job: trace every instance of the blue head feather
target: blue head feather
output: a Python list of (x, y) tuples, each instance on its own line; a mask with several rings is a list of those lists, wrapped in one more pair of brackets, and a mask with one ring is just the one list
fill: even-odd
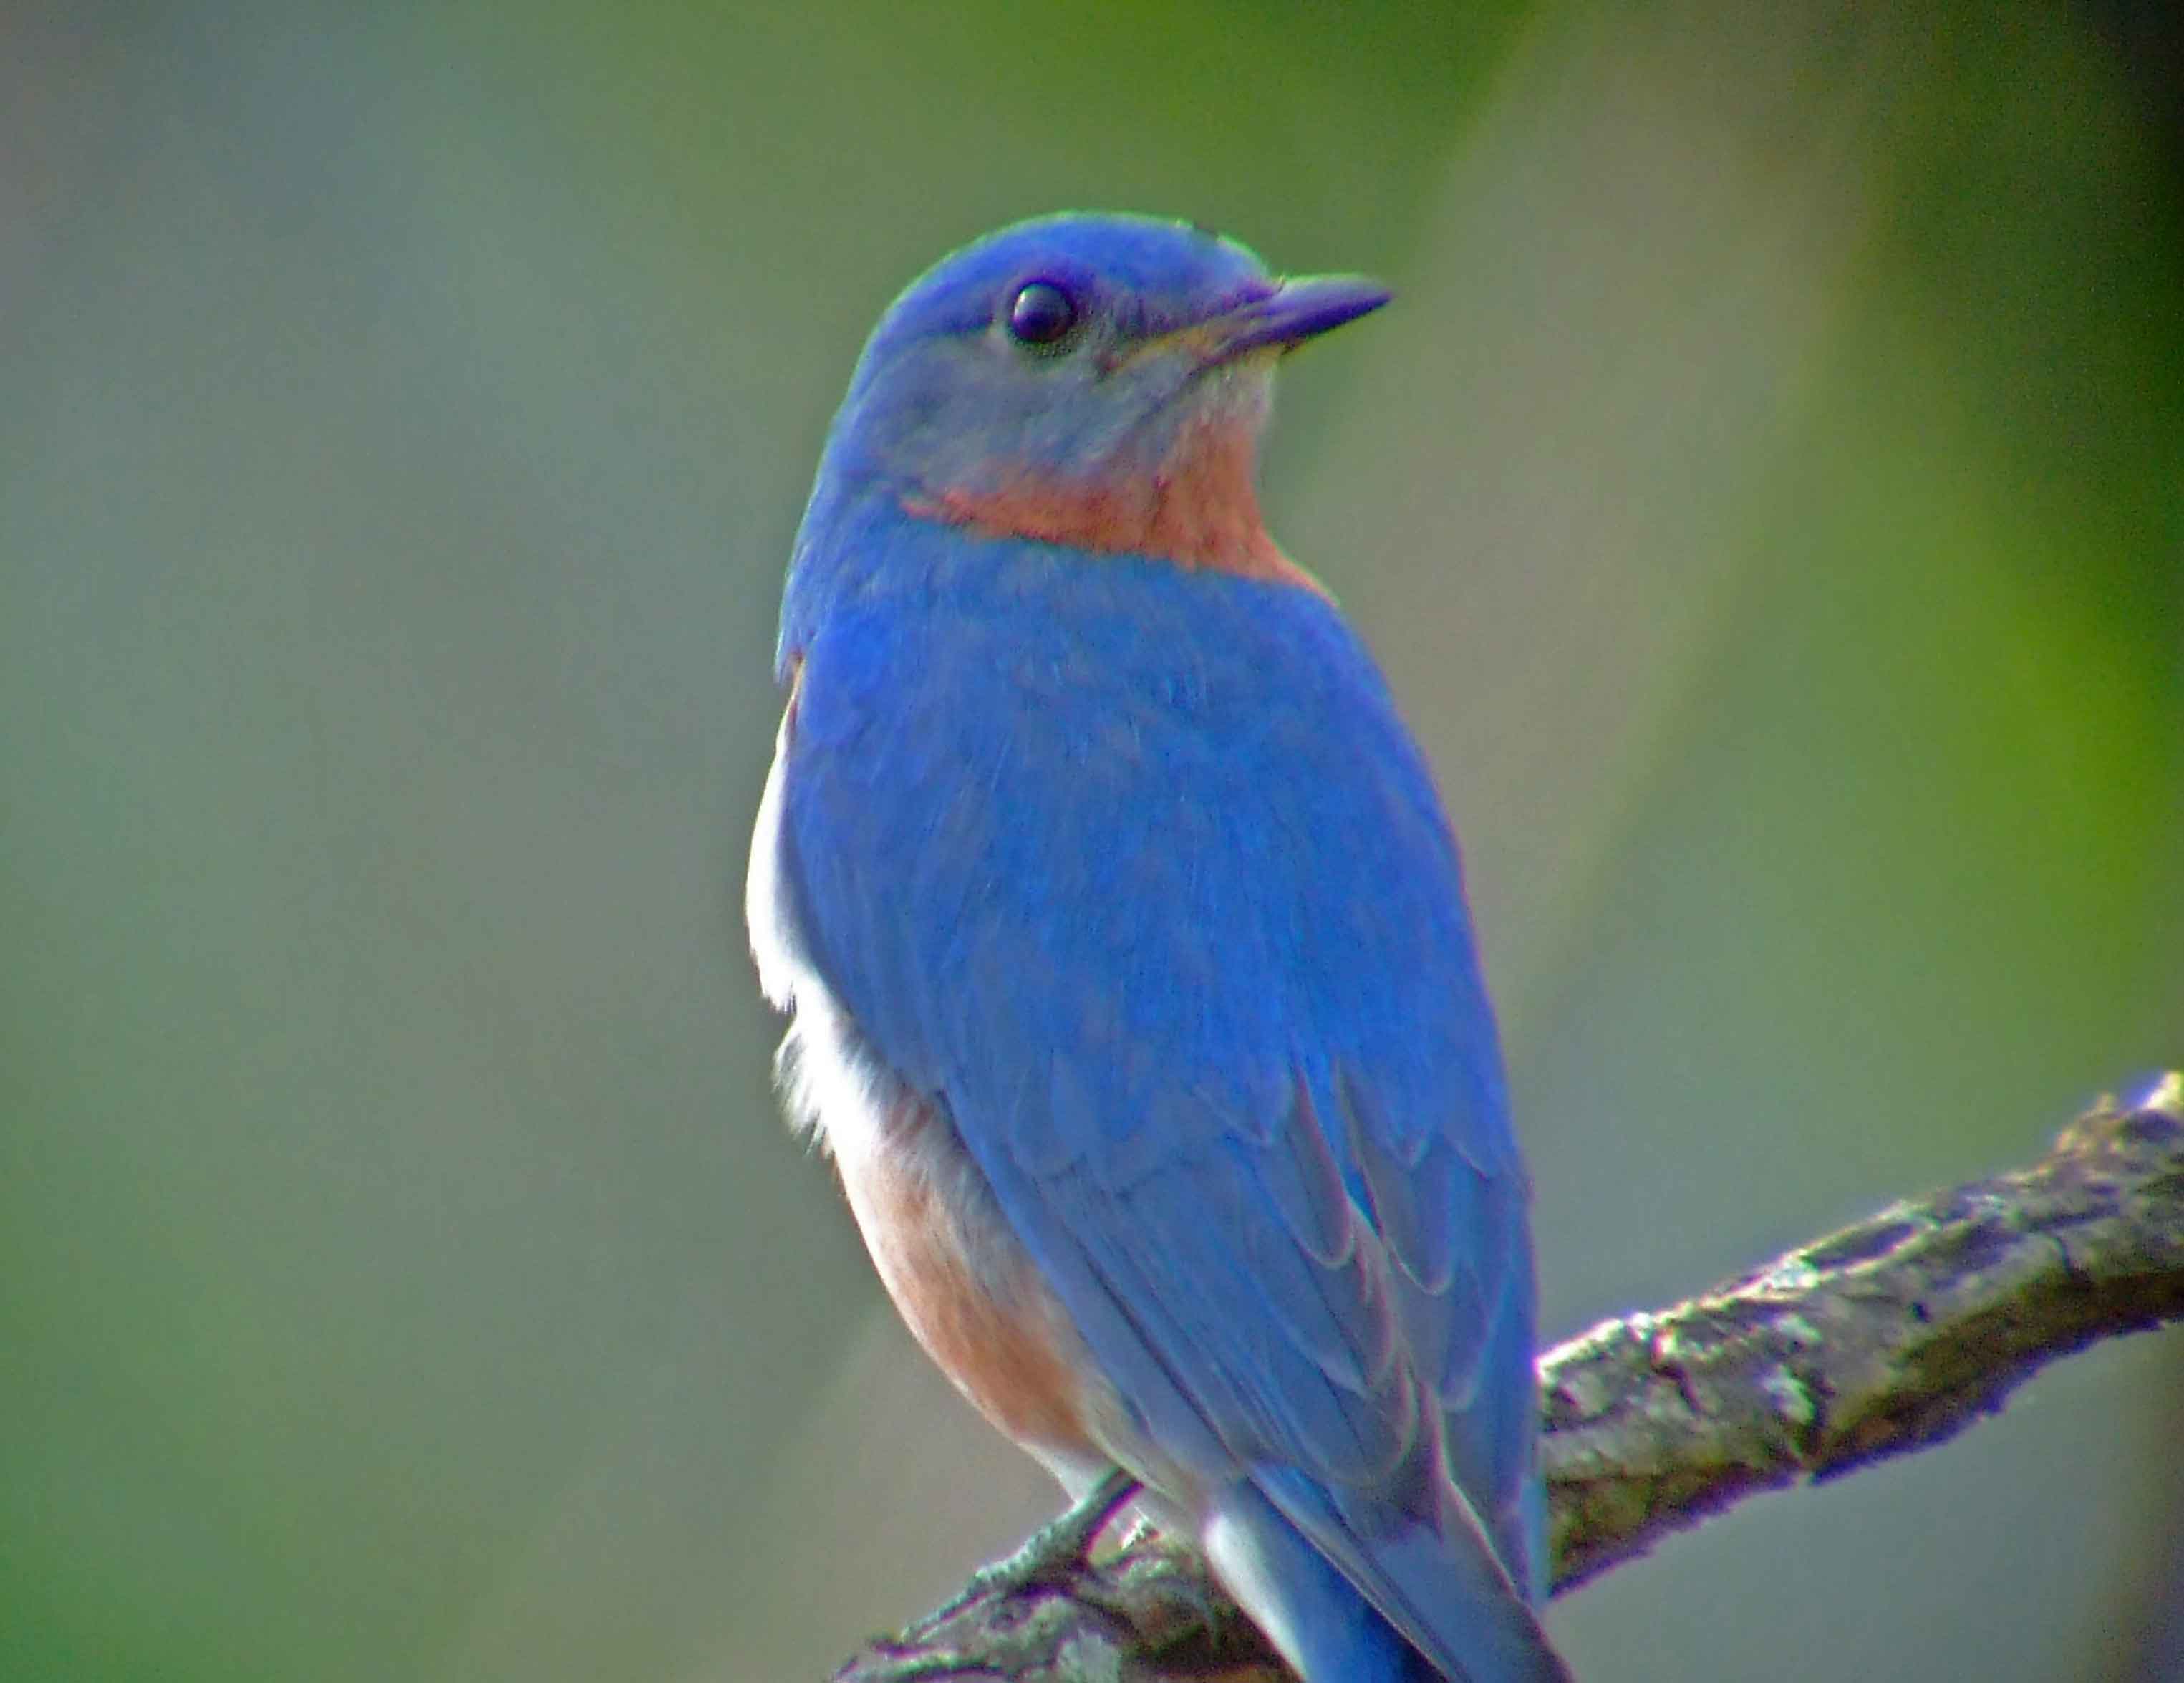
[[(1254, 451), (1269, 405), (1272, 366), (1280, 351), (1384, 303), (1385, 290), (1355, 276), (1279, 281), (1249, 248), (1195, 226), (1146, 217), (1068, 213), (1016, 224), (951, 254), (911, 285), (891, 305), (867, 343), (831, 431), (793, 560), (788, 632), (805, 617), (798, 600), (860, 588), (872, 548), (856, 536), (861, 521), (906, 510), (996, 533), (1055, 539), (1085, 550), (1153, 554), (1194, 566), (1264, 575), (1285, 566), (1262, 533), (1251, 485)], [(1067, 323), (1054, 337), (1028, 339), (1011, 325), (1026, 287), (1050, 289)], [(793, 634), (780, 651), (784, 666), (795, 653)]]
[[(890, 306), (866, 344), (833, 429), (821, 471), (899, 473), (931, 486), (951, 482), (995, 454), (1028, 454), (1057, 469), (1084, 467), (1111, 450), (1117, 439), (1165, 406), (1196, 371), (1189, 357), (1130, 357), (1144, 343), (1273, 293), (1275, 284), (1263, 263), (1244, 246), (1188, 224), (1143, 217), (1066, 213), (1016, 224), (951, 254), (911, 284)], [(1058, 287), (1074, 304), (1078, 324), (1065, 344), (1027, 347), (1008, 332), (1009, 306), (1023, 287), (1036, 281)]]

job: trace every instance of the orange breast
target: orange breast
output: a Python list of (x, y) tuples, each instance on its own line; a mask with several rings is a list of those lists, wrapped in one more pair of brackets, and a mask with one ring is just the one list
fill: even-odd
[(1164, 459), (1151, 466), (1124, 461), (1100, 477), (1073, 482), (1032, 469), (1001, 473), (983, 488), (945, 488), (934, 495), (907, 497), (902, 506), (912, 515), (961, 525), (988, 536), (1028, 538), (1098, 553), (1139, 554), (1166, 559), (1187, 570), (1207, 570), (1328, 594), (1321, 582), (1282, 552), (1264, 527), (1253, 480), (1256, 421), (1217, 405), (1195, 413), (1181, 426)]
[[(881, 1279), (912, 1334), (964, 1396), (994, 1425), (1018, 1443), (1064, 1453), (1097, 1453), (1085, 1429), (1078, 1374), (1083, 1352), (1073, 1329), (1018, 1243), (1003, 1229), (982, 1183), (969, 1182), (945, 1123), (905, 1105), (874, 1149), (839, 1158), (844, 1187)], [(984, 1209), (958, 1210), (940, 1187), (972, 1185)]]

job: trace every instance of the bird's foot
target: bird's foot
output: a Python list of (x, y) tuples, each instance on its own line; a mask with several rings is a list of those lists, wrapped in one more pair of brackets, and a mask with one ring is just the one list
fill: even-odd
[(972, 1588), (979, 1593), (1006, 1595), (1039, 1585), (1066, 1582), (1083, 1567), (1099, 1535), (1122, 1507), (1139, 1491), (1137, 1479), (1117, 1467), (1061, 1514), (1034, 1533), (1016, 1552), (981, 1569), (973, 1579)]
[(1161, 1533), (1151, 1520), (1140, 1514), (1134, 1519), (1127, 1530), (1117, 1539), (1118, 1552), (1126, 1553), (1159, 1537)]
[(1035, 1587), (1068, 1585), (1083, 1569), (1098, 1535), (1121, 1507), (1139, 1491), (1136, 1478), (1117, 1467), (1053, 1521), (1039, 1530), (1017, 1552), (977, 1571), (962, 1592), (913, 1628), (913, 1634), (939, 1627), (974, 1604), (1004, 1599)]

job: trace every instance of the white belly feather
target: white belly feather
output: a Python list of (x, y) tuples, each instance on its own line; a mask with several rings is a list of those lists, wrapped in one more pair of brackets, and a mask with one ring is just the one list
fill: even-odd
[(870, 1162), (883, 1147), (892, 1078), (872, 1063), (836, 999), (811, 964), (807, 945), (786, 892), (783, 870), (786, 771), (796, 708), (793, 694), (777, 735), (776, 752), (757, 815), (747, 875), (745, 908), (751, 948), (763, 991), (774, 1006), (794, 1015), (776, 1059), (777, 1076), (792, 1124), (812, 1135), (848, 1172)]
[[(1089, 1362), (1065, 1312), (1048, 1291), (946, 1118), (916, 1103), (897, 1076), (879, 1062), (814, 966), (785, 881), (785, 775), (796, 710), (793, 699), (784, 716), (756, 822), (746, 884), (746, 914), (754, 957), (766, 997), (794, 1017), (777, 1058), (777, 1076), (791, 1120), (832, 1156), (878, 1272), (911, 1326), (968, 1397), (1041, 1461), (1072, 1494), (1083, 1494), (1118, 1459), (1145, 1474), (1161, 1459), (1139, 1441), (1119, 1402), (1103, 1383), (1085, 1384)], [(994, 1381), (1004, 1363), (974, 1376), (950, 1334), (961, 1315), (940, 1312), (925, 1285), (945, 1276), (972, 1290), (964, 1305), (991, 1304), (993, 1312), (1078, 1374), (1064, 1411), (1078, 1423), (1072, 1433), (1042, 1432), (1019, 1414), (1025, 1374)], [(1101, 1446), (1096, 1452), (1076, 1434), (1087, 1431)], [(905, 1225), (904, 1210), (921, 1211), (922, 1219)], [(913, 1112), (927, 1120), (905, 1126)]]

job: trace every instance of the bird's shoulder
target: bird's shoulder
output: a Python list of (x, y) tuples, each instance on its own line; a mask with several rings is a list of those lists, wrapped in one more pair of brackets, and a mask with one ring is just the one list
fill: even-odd
[[(799, 649), (795, 735), (786, 749), (795, 843), (910, 886), (921, 877), (981, 873), (996, 910), (1016, 891), (1038, 896), (1042, 911), (1096, 923), (1139, 872), (1139, 892), (1207, 893), (1233, 880), (1268, 911), (1307, 903), (1366, 915), (1371, 906), (1459, 897), (1453, 844), (1427, 767), (1362, 643), (1330, 605), (1310, 591), (1109, 558), (1058, 558), (1047, 546), (996, 544), (977, 567), (927, 572), (921, 588), (839, 603)], [(1373, 892), (1343, 878), (1345, 861), (1380, 868)]]
[(1351, 1058), (1406, 1089), (1496, 1064), (1453, 843), (1427, 769), (1362, 645), (1328, 603), (1307, 592), (1119, 561), (1058, 562), (1038, 546), (1000, 547), (975, 577), (959, 574), (912, 595), (839, 604), (802, 646), (794, 732), (783, 743), (783, 875), (812, 961), (885, 1053), (916, 1080), (1006, 1081), (1008, 1056), (1072, 1059), (1118, 1110), (1161, 1081), (1229, 1083), (1237, 1105), (1287, 1104), (1297, 1047)]

